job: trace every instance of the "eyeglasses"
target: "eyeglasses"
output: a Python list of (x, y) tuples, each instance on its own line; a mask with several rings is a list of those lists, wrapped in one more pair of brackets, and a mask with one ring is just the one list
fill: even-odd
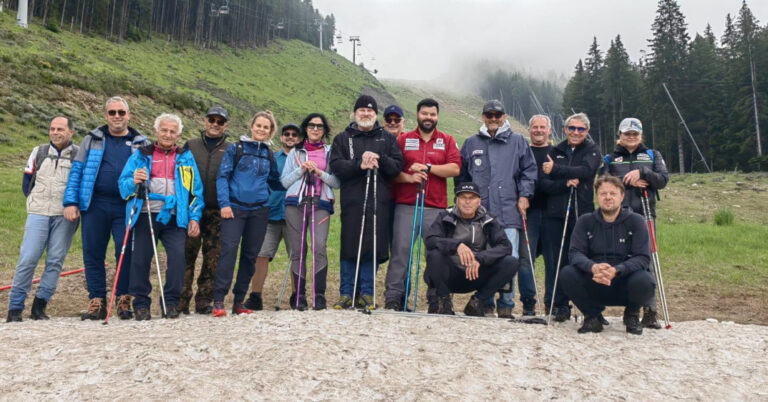
[(567, 125), (567, 130), (571, 132), (574, 132), (583, 133), (587, 131), (587, 129), (586, 127), (568, 126)]
[(293, 131), (286, 131), (282, 133), (282, 136), (289, 137), (299, 138), (299, 134), (297, 132)]
[(218, 119), (213, 117), (209, 117), (207, 121), (211, 124), (216, 124), (220, 126), (222, 126), (227, 123), (227, 121), (223, 119)]
[(121, 117), (126, 115), (128, 111), (124, 110), (110, 110), (106, 112), (109, 116), (113, 116), (117, 115), (121, 116)]
[(621, 134), (621, 135), (629, 137), (639, 137), (641, 134), (639, 132), (629, 131), (630, 132), (625, 132)]
[(389, 117), (385, 118), (386, 123), (391, 123), (389, 124), (396, 123), (394, 124), (400, 123), (403, 119), (399, 117)]
[(500, 119), (504, 114), (500, 112), (487, 112), (483, 114), (485, 115), (484, 116), (490, 119)]
[(307, 130), (324, 130), (325, 128), (326, 127), (322, 124), (318, 124), (310, 123), (306, 125)]

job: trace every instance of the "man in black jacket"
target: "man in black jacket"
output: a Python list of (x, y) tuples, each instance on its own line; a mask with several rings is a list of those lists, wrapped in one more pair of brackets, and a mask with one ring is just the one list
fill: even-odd
[[(576, 219), (583, 214), (590, 213), (594, 210), (592, 185), (597, 171), (602, 161), (599, 150), (593, 142), (588, 139), (590, 124), (587, 114), (577, 113), (567, 118), (564, 125), (566, 139), (554, 147), (547, 159), (542, 165), (542, 171), (546, 174), (541, 177), (541, 185), (548, 194), (544, 226), (550, 258), (544, 258), (552, 263), (546, 267), (546, 288), (544, 302), (548, 310), (551, 303), (554, 303), (554, 320), (560, 322), (568, 320), (571, 314), (569, 303), (563, 292), (553, 295), (554, 277), (558, 268), (568, 265), (568, 252), (571, 236)], [(557, 262), (563, 240), (564, 224), (566, 226), (562, 260), (558, 266)], [(568, 204), (571, 208), (568, 223), (565, 219)], [(571, 191), (575, 192), (575, 198), (571, 201)]]
[(581, 217), (576, 224), (569, 253), (571, 264), (562, 269), (559, 280), (563, 292), (572, 300), (585, 316), (583, 325), (578, 333), (601, 332), (603, 328), (602, 312), (606, 305), (626, 306), (623, 319), (627, 332), (636, 335), (643, 334), (639, 318), (640, 307), (648, 303), (655, 289), (654, 279), (649, 269), (650, 255), (648, 231), (644, 218), (627, 207), (622, 207), (625, 190), (621, 180), (613, 176), (602, 176), (594, 183), (598, 199), (599, 210)]
[[(403, 169), (403, 156), (395, 137), (380, 126), (376, 118), (378, 111), (375, 99), (367, 95), (361, 95), (355, 103), (354, 110), (355, 120), (341, 133), (334, 137), (329, 162), (331, 169), (341, 182), (340, 191), (341, 225), (340, 274), (340, 300), (334, 305), (334, 309), (347, 309), (353, 306), (353, 292), (360, 296), (358, 307), (373, 308), (373, 265), (373, 222), (374, 198), (376, 203), (377, 227), (377, 254), (375, 258), (376, 267), (388, 259), (389, 233), (389, 210), (391, 182)], [(354, 291), (356, 263), (362, 218), (366, 216), (359, 271), (358, 290)], [(377, 185), (375, 197), (373, 193), (374, 183), (370, 182), (365, 212), (363, 206), (366, 195), (366, 176), (373, 171), (378, 172), (373, 178)]]
[(456, 206), (440, 213), (425, 235), (425, 243), (427, 250), (427, 264), (425, 272), (425, 279), (430, 289), (435, 289), (438, 299), (438, 314), (454, 315), (450, 293), (466, 293), (472, 291), (478, 291), (470, 299), (463, 312), (471, 316), (484, 316), (484, 301), (493, 296), (495, 292), (514, 277), (519, 266), (518, 260), (511, 255), (512, 247), (500, 223), (482, 207), (479, 187), (474, 182), (465, 182), (456, 187)]

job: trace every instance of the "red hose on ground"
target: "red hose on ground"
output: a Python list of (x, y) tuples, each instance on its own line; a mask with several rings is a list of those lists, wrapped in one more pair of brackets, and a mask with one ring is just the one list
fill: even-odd
[[(79, 269), (63, 272), (59, 276), (62, 277), (79, 273), (84, 271), (84, 268)], [(12, 288), (12, 285), (8, 285), (0, 287), (0, 291), (8, 290)], [(37, 279), (33, 279), (32, 284), (40, 282), (40, 278), (35, 278)]]

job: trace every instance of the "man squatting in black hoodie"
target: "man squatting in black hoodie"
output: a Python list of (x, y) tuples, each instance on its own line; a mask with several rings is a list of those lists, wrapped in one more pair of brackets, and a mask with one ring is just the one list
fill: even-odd
[(594, 183), (599, 209), (578, 219), (573, 231), (569, 252), (570, 265), (563, 268), (560, 274), (560, 285), (565, 293), (583, 313), (586, 318), (578, 333), (601, 332), (603, 328), (602, 312), (606, 306), (625, 306), (623, 320), (627, 332), (636, 335), (643, 334), (639, 319), (640, 308), (647, 303), (652, 296), (656, 285), (649, 268), (650, 252), (648, 231), (644, 218), (627, 207), (622, 207), (625, 189), (620, 179), (613, 176), (602, 176)]

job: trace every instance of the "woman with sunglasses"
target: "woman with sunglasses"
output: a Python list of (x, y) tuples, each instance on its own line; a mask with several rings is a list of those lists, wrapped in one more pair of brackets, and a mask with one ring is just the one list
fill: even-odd
[(234, 297), (233, 314), (250, 314), (254, 310), (247, 309), (243, 304), (252, 277), (257, 256), (263, 242), (268, 222), (269, 212), (267, 204), (271, 190), (284, 190), (280, 184), (278, 169), (273, 153), (269, 147), (270, 139), (276, 130), (276, 121), (270, 111), (263, 111), (255, 114), (250, 127), (251, 137), (241, 136), (238, 142), (228, 147), (220, 165), (216, 182), (218, 203), (221, 210), (221, 251), (214, 283), (214, 296), (213, 317), (225, 316), (224, 299), (231, 286), (238, 248), (238, 244), (242, 244), (238, 273), (233, 291)]
[[(330, 225), (330, 216), (333, 212), (334, 196), (333, 189), (340, 187), (340, 181), (331, 171), (328, 163), (331, 147), (328, 143), (330, 138), (330, 128), (324, 115), (317, 113), (312, 113), (305, 118), (301, 124), (303, 139), (288, 155), (281, 179), (283, 186), (287, 188), (285, 204), (286, 229), (286, 242), (291, 254), (290, 259), (293, 281), (297, 285), (295, 293), (291, 295), (290, 304), (293, 309), (305, 310), (308, 305), (305, 293), (306, 280), (311, 277), (307, 273), (307, 266), (316, 268), (313, 274), (313, 309), (322, 310), (326, 308), (325, 292), (326, 288), (327, 266), (326, 242)], [(314, 264), (307, 264), (307, 249), (313, 254)], [(306, 241), (314, 236), (314, 247)]]
[[(605, 156), (605, 163), (601, 172), (621, 178), (626, 189), (623, 206), (630, 206), (635, 213), (643, 214), (643, 198), (647, 194), (651, 217), (655, 220), (656, 215), (655, 208), (658, 192), (668, 184), (669, 176), (665, 163), (660, 152), (646, 147), (643, 141), (641, 120), (634, 118), (624, 118), (619, 125), (617, 145), (611, 154)], [(656, 302), (655, 295), (649, 305), (644, 307), (641, 324), (646, 328), (660, 329), (661, 327), (657, 320), (656, 313)]]

